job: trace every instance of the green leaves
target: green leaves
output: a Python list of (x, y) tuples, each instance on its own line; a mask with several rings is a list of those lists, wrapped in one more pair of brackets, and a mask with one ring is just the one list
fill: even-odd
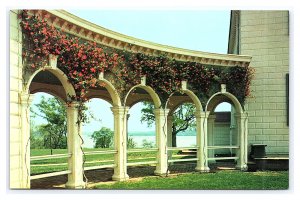
[(113, 131), (108, 128), (104, 127), (103, 127), (98, 131), (94, 131), (91, 137), (93, 140), (95, 144), (94, 143), (94, 148), (108, 148), (113, 146), (113, 135), (114, 135)]
[(34, 106), (39, 110), (37, 111), (30, 109), (33, 116), (37, 116), (41, 117), (46, 120), (46, 124), (35, 127), (31, 130), (31, 134), (32, 140), (36, 142), (37, 139), (43, 140), (43, 145), (40, 144), (39, 147), (55, 149), (60, 148), (67, 148), (67, 129), (66, 110), (62, 102), (61, 102), (56, 98), (46, 98), (42, 95), (41, 101)]

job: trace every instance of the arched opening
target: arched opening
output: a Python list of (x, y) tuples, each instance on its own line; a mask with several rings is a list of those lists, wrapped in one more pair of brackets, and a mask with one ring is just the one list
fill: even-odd
[[(127, 159), (128, 163), (138, 162), (151, 161), (152, 162), (156, 160), (156, 149), (157, 147), (155, 127), (155, 119), (153, 111), (154, 109), (154, 103), (146, 101), (142, 101), (137, 103), (136, 103), (130, 107), (129, 114), (127, 115), (128, 123), (127, 130), (128, 128), (127, 135), (127, 147), (128, 155)], [(142, 152), (136, 152), (140, 150)]]
[[(68, 122), (67, 118), (66, 103), (68, 95), (72, 95), (75, 94), (73, 87), (67, 80), (67, 77), (58, 69), (46, 68), (43, 70), (38, 70), (31, 76), (27, 85), (25, 93), (36, 95), (32, 103), (28, 102), (27, 104), (31, 105), (31, 116), (35, 115), (35, 118), (31, 117), (31, 123), (28, 124), (30, 135), (30, 143), (28, 143), (31, 148), (30, 155), (28, 163), (29, 163), (31, 188), (39, 188), (39, 180), (35, 180), (37, 179), (54, 176), (61, 174), (70, 174), (68, 159), (70, 158), (69, 149), (69, 140), (68, 142), (69, 135), (67, 126)], [(28, 126), (22, 125), (25, 129)]]
[[(63, 102), (59, 98), (48, 94), (43, 92), (39, 92), (35, 94), (35, 95), (30, 107), (30, 154), (31, 158), (30, 167), (30, 175), (32, 176), (40, 174), (50, 173), (59, 171), (63, 171), (68, 169), (67, 160), (68, 162), (67, 156), (60, 158), (52, 159), (51, 156), (59, 155), (63, 154), (67, 154), (68, 150), (67, 139), (67, 126), (66, 109)], [(44, 159), (39, 160), (38, 157), (43, 155)]]
[[(235, 110), (231, 103), (223, 102), (218, 104), (214, 110), (210, 112), (208, 119), (208, 146), (226, 146), (228, 147), (237, 145), (236, 124), (235, 115)], [(218, 157), (216, 158), (225, 157), (234, 157), (236, 154), (235, 149), (227, 148), (229, 149), (209, 149), (209, 157)]]
[[(114, 160), (114, 154), (109, 152), (114, 150), (115, 146), (114, 141), (114, 121), (113, 114), (111, 111), (112, 104), (109, 101), (98, 98), (94, 98), (90, 99), (85, 103), (86, 108), (87, 122), (83, 124), (82, 129), (82, 134), (84, 154), (84, 169), (87, 170), (91, 169), (104, 168), (109, 165), (113, 168)], [(87, 177), (89, 180), (90, 178), (88, 175)]]
[(200, 130), (201, 127), (197, 125), (196, 119), (196, 115), (199, 115), (202, 111), (202, 106), (199, 100), (195, 94), (191, 91), (186, 89), (180, 92), (176, 92), (172, 94), (169, 98), (167, 102), (167, 106), (170, 110), (168, 117), (167, 123), (168, 137), (168, 161), (171, 165), (176, 162), (185, 162), (195, 164), (200, 154), (199, 146)]
[[(156, 123), (155, 114), (154, 110), (159, 108), (161, 103), (159, 98), (152, 88), (144, 85), (139, 85), (132, 88), (126, 96), (124, 104), (130, 108), (127, 117), (127, 166), (148, 165), (157, 163), (158, 154), (157, 141), (158, 134), (156, 130)], [(128, 171), (129, 177), (130, 175), (130, 171)]]
[[(119, 165), (118, 160), (118, 156), (120, 156), (120, 151), (118, 151), (119, 146), (115, 140), (119, 137), (116, 123), (115, 114), (113, 111), (114, 108), (119, 108), (121, 104), (120, 99), (116, 90), (110, 82), (103, 78), (98, 80), (98, 86), (89, 89), (86, 96), (88, 100), (85, 104), (86, 109), (86, 114), (88, 118), (87, 122), (83, 124), (82, 129), (83, 137), (84, 161), (84, 169), (87, 180), (97, 180), (103, 177), (96, 177), (101, 175), (93, 170), (99, 170), (105, 173), (105, 177), (112, 177), (114, 172), (112, 169)], [(108, 170), (101, 170), (103, 169), (110, 169)]]
[[(214, 111), (214, 127), (212, 127), (214, 131), (213, 130), (214, 134), (212, 139), (207, 141), (210, 142), (212, 146), (236, 146), (237, 144), (236, 126), (235, 113), (236, 115), (234, 108), (230, 103), (224, 102), (219, 104), (218, 104)], [(214, 151), (214, 157), (230, 157), (235, 156), (235, 154), (234, 149), (218, 149)]]
[(231, 94), (227, 92), (220, 92), (212, 96), (209, 100), (206, 107), (206, 111), (209, 111), (209, 115), (207, 119), (207, 126), (208, 148), (208, 160), (212, 167), (215, 163), (217, 167), (218, 166), (227, 164), (233, 166), (241, 159), (244, 153), (244, 143), (242, 138), (244, 137), (244, 127), (241, 127), (240, 121), (243, 110), (240, 104), (236, 98)]
[(173, 111), (169, 113), (169, 117), (171, 118), (172, 122), (171, 130), (172, 134), (170, 138), (171, 141), (169, 141), (170, 147), (187, 147), (187, 148), (196, 146), (196, 120), (195, 116), (196, 108), (194, 104), (192, 103), (187, 102), (183, 102), (178, 105), (176, 109), (170, 109)]
[(156, 148), (155, 121), (153, 112), (154, 104), (151, 102), (145, 101), (141, 101), (141, 102), (136, 103), (130, 107), (129, 113), (127, 118), (128, 120), (128, 136), (127, 143), (128, 149), (141, 148)]

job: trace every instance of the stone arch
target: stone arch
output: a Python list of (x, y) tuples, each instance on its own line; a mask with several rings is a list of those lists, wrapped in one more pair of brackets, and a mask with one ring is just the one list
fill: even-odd
[[(140, 88), (144, 90), (150, 95), (156, 109), (161, 107), (161, 101), (157, 93), (149, 86), (143, 85), (144, 84), (140, 84), (138, 85), (137, 85), (131, 88), (126, 95), (124, 99), (124, 106), (126, 106), (126, 102), (128, 97), (133, 90), (137, 88)], [(137, 103), (136, 101), (135, 103)]]
[[(168, 99), (165, 105), (166, 108), (169, 107), (170, 111), (168, 114), (167, 121), (167, 125), (168, 135), (167, 133), (168, 139), (167, 138), (168, 146), (170, 146), (170, 147), (175, 145), (177, 141), (176, 137), (177, 136), (172, 133), (173, 117), (173, 114), (176, 109), (181, 105), (185, 103), (189, 103), (193, 104), (196, 108), (195, 112), (195, 116), (200, 116), (203, 111), (203, 108), (201, 103), (199, 99), (195, 94), (195, 93), (190, 90), (186, 89), (181, 89), (180, 91), (176, 91), (171, 94)], [(180, 92), (181, 94), (185, 94), (187, 98), (182, 100), (175, 103), (173, 107), (170, 107), (171, 97), (177, 98), (176, 97), (176, 93), (177, 93)], [(197, 125), (196, 128), (196, 142), (199, 147), (198, 143), (199, 143), (197, 138), (200, 137), (201, 129), (201, 127)], [(171, 154), (169, 154), (169, 157), (171, 157)]]
[[(190, 98), (192, 103), (194, 103), (194, 104), (196, 108), (196, 112), (199, 111), (203, 111), (203, 108), (201, 103), (199, 99), (195, 94), (195, 93), (190, 90), (186, 89), (182, 90), (180, 92), (185, 94)], [(167, 107), (169, 102), (170, 102), (170, 98), (176, 93), (179, 91), (176, 91), (172, 93), (169, 97), (167, 101), (165, 106)], [(182, 102), (178, 104), (177, 107), (183, 103), (185, 102)], [(175, 109), (172, 109), (173, 112)], [(172, 113), (172, 112), (169, 112), (169, 114)]]
[(108, 92), (111, 98), (112, 104), (114, 106), (121, 106), (121, 102), (120, 97), (117, 90), (116, 89), (112, 84), (112, 83), (104, 78), (99, 78), (98, 82), (101, 84), (103, 84), (103, 86)]
[[(247, 137), (248, 133), (247, 126), (247, 113), (245, 113), (243, 108), (239, 101), (234, 95), (230, 93), (225, 91), (220, 91), (222, 92), (218, 92), (211, 96), (206, 105), (205, 110), (209, 114), (208, 119), (208, 135), (211, 135), (211, 138), (213, 138), (214, 130), (214, 119), (213, 121), (214, 114), (214, 110), (219, 103), (225, 102), (230, 103), (234, 107), (235, 113), (233, 116), (232, 113), (230, 118), (234, 120), (234, 125), (235, 129), (234, 131), (236, 143), (235, 152), (235, 160), (237, 160), (237, 164), (236, 166), (238, 169), (245, 170), (247, 169)], [(214, 146), (213, 139), (209, 139), (208, 143), (212, 143), (210, 145)], [(230, 127), (233, 125), (231, 123)], [(231, 127), (230, 130), (231, 133)]]
[(227, 102), (234, 105), (235, 108), (237, 113), (243, 113), (244, 111), (240, 103), (236, 97), (230, 93), (228, 92), (218, 92), (211, 96), (206, 105), (205, 110), (206, 111), (213, 111), (218, 104), (223, 102)]
[[(23, 92), (21, 96), (21, 100), (22, 110), (21, 114), (22, 116), (22, 126), (23, 140), (26, 141), (30, 142), (30, 123), (28, 119), (31, 117), (29, 115), (30, 111), (30, 105), (33, 99), (33, 94), (39, 92), (44, 92), (54, 96), (58, 98), (60, 102), (66, 103), (69, 95), (72, 96), (76, 94), (74, 88), (70, 82), (69, 82), (67, 77), (64, 72), (59, 69), (55, 67), (46, 66), (36, 70), (27, 80), (24, 84)], [(46, 80), (42, 82), (34, 82), (35, 77), (40, 79), (50, 74), (56, 79), (50, 80)], [(29, 160), (30, 158), (30, 145), (28, 145), (27, 149), (24, 156)], [(30, 162), (27, 162), (26, 167), (28, 169), (30, 169)], [(69, 138), (70, 131), (68, 129), (68, 134), (67, 138)], [(51, 80), (57, 83), (56, 84), (52, 84)], [(67, 147), (69, 150), (69, 141)], [(30, 188), (30, 180), (28, 184)], [(67, 118), (67, 124), (69, 121)], [(39, 77), (37, 76), (42, 75)], [(67, 113), (68, 116), (68, 110)]]
[[(71, 83), (69, 82), (67, 77), (64, 73), (64, 72), (57, 68), (49, 67), (51, 66), (46, 66), (35, 71), (30, 77), (25, 87), (25, 93), (28, 94), (30, 93), (30, 86), (34, 78), (39, 73), (43, 71), (48, 71), (52, 74), (59, 80), (63, 87), (65, 92), (65, 98), (62, 98), (66, 101), (67, 100), (67, 96), (70, 95), (72, 96), (75, 95), (75, 90)], [(43, 89), (45, 93), (46, 92), (51, 92), (52, 95), (53, 93), (53, 91), (48, 89)], [(58, 96), (61, 98), (63, 97), (60, 95), (55, 95)], [(35, 90), (35, 92), (39, 91), (43, 91), (41, 90)]]

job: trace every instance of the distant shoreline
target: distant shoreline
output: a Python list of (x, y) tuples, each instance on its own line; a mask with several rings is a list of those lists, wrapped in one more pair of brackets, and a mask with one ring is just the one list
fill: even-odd
[[(155, 136), (155, 131), (143, 131), (145, 132), (139, 131), (133, 131), (135, 132), (130, 132), (129, 131), (128, 136)], [(184, 131), (186, 132), (181, 132), (176, 135), (178, 136), (196, 136), (196, 131)], [(93, 135), (91, 134), (93, 133), (84, 133), (84, 135), (89, 136)]]

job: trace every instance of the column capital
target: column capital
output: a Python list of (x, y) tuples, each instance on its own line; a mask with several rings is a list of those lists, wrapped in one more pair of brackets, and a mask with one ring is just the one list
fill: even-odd
[(205, 111), (207, 112), (203, 111), (196, 111), (195, 113), (195, 117), (198, 118), (208, 118), (209, 116), (210, 111)]
[(112, 108), (111, 106), (111, 111), (112, 111), (114, 115), (119, 114), (124, 114), (124, 115), (128, 113), (129, 109), (129, 107), (125, 106), (113, 106)]
[(215, 120), (216, 119), (216, 115), (214, 114), (212, 114), (208, 116), (208, 120)]
[(157, 108), (158, 109), (154, 109), (154, 114), (157, 115), (163, 116), (167, 116), (170, 110), (171, 109), (167, 109)]

